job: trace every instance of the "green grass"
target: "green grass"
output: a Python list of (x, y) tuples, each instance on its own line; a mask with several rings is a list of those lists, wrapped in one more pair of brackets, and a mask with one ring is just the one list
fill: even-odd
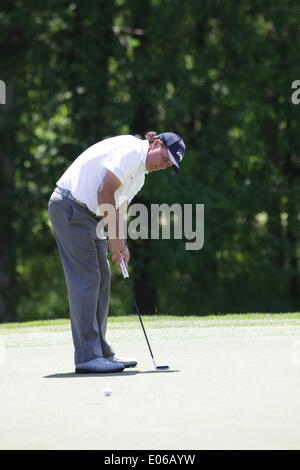
[[(150, 324), (154, 328), (183, 327), (206, 327), (242, 326), (264, 326), (278, 324), (300, 325), (300, 312), (295, 313), (259, 313), (237, 314), (225, 314), (201, 316), (179, 316), (157, 315), (151, 316), (143, 315), (142, 317), (146, 324)], [(8, 333), (17, 329), (21, 329), (41, 327), (55, 331), (69, 328), (71, 322), (67, 319), (57, 319), (53, 320), (44, 320), (16, 323), (6, 323), (0, 324), (0, 333)], [(135, 315), (129, 316), (113, 316), (109, 318), (109, 326), (112, 328), (140, 328), (139, 318)]]
[[(147, 331), (152, 339), (164, 341), (172, 340), (181, 341), (199, 340), (207, 337), (252, 336), (295, 336), (300, 335), (300, 313), (285, 313), (279, 314), (256, 313), (252, 314), (236, 314), (197, 316), (143, 316), (144, 323)], [(2, 340), (7, 348), (41, 346), (47, 346), (72, 344), (70, 321), (66, 319), (35, 321), (16, 323), (6, 323), (0, 325), (0, 346)], [(121, 341), (143, 341), (140, 323), (136, 315), (109, 318), (108, 327), (109, 339), (117, 343)], [(150, 332), (155, 329), (155, 334)]]

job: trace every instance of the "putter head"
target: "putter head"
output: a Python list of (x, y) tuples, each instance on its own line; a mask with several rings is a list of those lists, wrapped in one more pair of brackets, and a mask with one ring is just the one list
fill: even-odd
[(170, 368), (168, 365), (163, 365), (165, 366), (156, 366), (155, 368), (159, 370), (166, 370)]

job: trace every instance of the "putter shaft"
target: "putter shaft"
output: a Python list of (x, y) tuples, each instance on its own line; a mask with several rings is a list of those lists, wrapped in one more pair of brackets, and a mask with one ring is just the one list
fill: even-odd
[[(147, 343), (152, 359), (154, 366), (155, 369), (160, 368), (156, 364), (148, 338), (145, 330), (141, 316), (136, 300), (133, 290), (132, 286), (129, 279), (129, 275), (123, 259), (122, 259), (120, 267), (121, 267), (122, 273), (124, 278), (126, 278), (129, 288), (135, 307), (137, 313), (143, 330), (144, 335), (146, 339)], [(168, 369), (168, 366), (164, 366), (162, 367), (167, 367)]]

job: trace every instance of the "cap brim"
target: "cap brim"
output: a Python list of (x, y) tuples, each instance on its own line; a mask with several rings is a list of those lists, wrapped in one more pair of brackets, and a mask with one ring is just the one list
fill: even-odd
[(180, 168), (178, 163), (174, 157), (173, 156), (169, 149), (167, 148), (169, 158), (173, 165), (173, 168), (176, 174), (178, 174), (180, 172)]

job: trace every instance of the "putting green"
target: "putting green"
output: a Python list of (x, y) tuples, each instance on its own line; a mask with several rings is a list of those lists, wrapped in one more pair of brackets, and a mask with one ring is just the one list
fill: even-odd
[[(67, 321), (22, 325), (0, 325), (0, 369), (1, 373), (0, 392), (0, 449), (7, 449), (171, 449), (299, 449), (300, 435), (300, 314), (238, 317), (239, 316), (196, 318), (145, 318), (145, 325), (157, 363), (171, 365), (170, 371), (155, 371), (137, 318), (113, 319), (109, 322), (108, 337), (120, 355), (131, 356), (139, 361), (138, 367), (117, 374), (83, 376), (74, 374), (72, 341)], [(112, 389), (112, 396), (106, 397), (103, 390), (108, 387)]]

